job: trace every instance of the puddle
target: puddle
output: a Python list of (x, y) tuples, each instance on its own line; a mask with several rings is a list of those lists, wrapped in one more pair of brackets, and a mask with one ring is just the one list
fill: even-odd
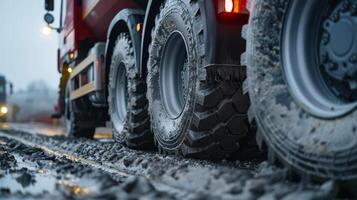
[(39, 194), (47, 192), (51, 192), (55, 191), (56, 181), (57, 183), (56, 177), (48, 171), (42, 170), (36, 170), (36, 165), (33, 163), (25, 162), (21, 156), (15, 154), (14, 156), (16, 160), (17, 165), (15, 169), (7, 170), (4, 175), (0, 179), (0, 188), (6, 188), (10, 189), (11, 193), (21, 192), (22, 193), (26, 193)]
[(83, 178), (79, 179), (69, 174), (63, 176), (59, 176), (54, 170), (42, 169), (38, 169), (37, 164), (27, 161), (23, 161), (23, 159), (20, 155), (14, 154), (17, 164), (16, 168), (14, 169), (4, 171), (0, 171), (0, 188), (5, 188), (9, 189), (11, 193), (18, 193), (27, 194), (38, 195), (46, 193), (56, 193), (60, 191), (64, 191), (73, 195), (78, 196), (84, 196), (88, 195), (93, 192), (100, 192), (96, 185), (96, 181), (88, 178)]
[(68, 181), (63, 180), (59, 181), (58, 182), (58, 186), (63, 188), (63, 189), (67, 191), (71, 194), (77, 196), (87, 196), (93, 193), (100, 193), (100, 191), (97, 185), (96, 181), (89, 179), (85, 179), (87, 178), (84, 179)]
[(0, 129), (9, 130), (10, 130), (10, 127), (8, 123), (0, 123)]
[[(26, 174), (17, 173), (13, 173), (11, 174), (7, 174), (3, 177), (0, 180), (0, 187), (2, 188), (6, 188), (10, 189), (11, 193), (15, 193), (19, 192), (21, 193), (42, 194), (48, 192), (48, 193), (52, 193), (55, 191), (56, 187), (56, 183), (57, 181), (55, 177), (44, 174), (28, 175), (30, 174), (24, 173)], [(33, 176), (31, 178), (27, 177), (29, 176)]]

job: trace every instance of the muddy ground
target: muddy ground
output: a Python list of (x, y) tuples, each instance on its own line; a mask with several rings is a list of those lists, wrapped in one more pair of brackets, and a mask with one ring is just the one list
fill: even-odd
[(119, 199), (246, 199), (259, 199), (263, 200), (280, 199), (294, 200), (299, 199), (337, 199), (338, 188), (335, 182), (330, 181), (317, 185), (306, 184), (301, 182), (292, 182), (287, 179), (287, 170), (270, 166), (267, 162), (255, 159), (247, 161), (231, 160), (227, 161), (206, 161), (186, 159), (169, 155), (161, 155), (155, 152), (139, 151), (131, 150), (120, 144), (114, 142), (110, 139), (100, 139), (94, 140), (66, 138), (60, 135), (50, 136), (36, 134), (32, 131), (19, 131), (8, 128), (0, 131), (0, 199)]

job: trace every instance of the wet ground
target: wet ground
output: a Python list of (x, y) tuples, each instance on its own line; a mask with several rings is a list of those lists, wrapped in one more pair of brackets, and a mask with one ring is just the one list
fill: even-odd
[(97, 129), (96, 140), (65, 138), (61, 127), (36, 124), (2, 124), (0, 132), (0, 199), (260, 199), (264, 200), (277, 199), (335, 199), (339, 189), (334, 182), (330, 181), (317, 185), (313, 185), (289, 181), (286, 170), (274, 167), (263, 161), (257, 160), (242, 161), (234, 160), (216, 162), (186, 159), (178, 157), (158, 154), (154, 152), (137, 151), (129, 149), (121, 144), (113, 142), (109, 129)]

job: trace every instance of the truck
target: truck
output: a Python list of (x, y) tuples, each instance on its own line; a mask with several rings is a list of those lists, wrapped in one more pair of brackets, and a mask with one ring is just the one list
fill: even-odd
[(5, 76), (1, 75), (0, 76), (0, 122), (2, 123), (7, 122), (8, 114), (9, 110), (9, 106), (7, 104), (7, 86), (9, 83), (10, 89), (10, 94), (12, 94), (13, 87), (11, 83), (7, 82)]
[(110, 120), (115, 140), (135, 149), (157, 148), (160, 153), (174, 154), (197, 158), (221, 159), (233, 154), (243, 157), (258, 151), (272, 163), (287, 167), (290, 175), (304, 180), (317, 181), (329, 179), (337, 180), (352, 186), (357, 177), (357, 15), (356, 0), (312, 1), (278, 0), (61, 0), (60, 28), (52, 27), (53, 0), (45, 0), (46, 13), (45, 19), (49, 26), (60, 33), (60, 45), (58, 51), (58, 70), (61, 74), (59, 99), (57, 108), (58, 116), (64, 116), (67, 136), (93, 137), (95, 129)]

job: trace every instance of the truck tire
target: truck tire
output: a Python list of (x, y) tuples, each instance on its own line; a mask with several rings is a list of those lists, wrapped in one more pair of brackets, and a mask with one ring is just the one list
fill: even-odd
[(258, 125), (257, 140), (261, 147), (267, 146), (268, 158), (272, 163), (279, 163), (284, 165), (298, 177), (308, 180), (320, 180), (331, 179), (352, 182), (357, 179), (357, 118), (356, 77), (357, 68), (353, 53), (357, 52), (357, 43), (356, 36), (357, 30), (356, 1), (329, 1), (319, 0), (315, 1), (277, 0), (256, 0), (247, 5), (251, 15), (249, 23), (244, 29), (242, 35), (247, 41), (246, 53), (242, 56), (242, 60), (247, 66), (247, 78), (252, 107), (252, 116)]
[(177, 153), (187, 157), (220, 159), (238, 150), (239, 146), (239, 141), (247, 135), (248, 127), (246, 112), (249, 105), (249, 99), (247, 95), (243, 95), (241, 83), (235, 84), (228, 81), (216, 82), (209, 82), (205, 66), (205, 24), (198, 2), (186, 0), (169, 0), (164, 3), (156, 19), (152, 34), (152, 42), (149, 48), (148, 73), (147, 79), (148, 89), (149, 111), (151, 117), (152, 129), (155, 136), (155, 140), (160, 152), (169, 153)]
[(132, 148), (149, 148), (153, 146), (153, 137), (150, 128), (150, 119), (148, 113), (148, 102), (146, 98), (146, 86), (145, 77), (141, 77), (136, 69), (134, 51), (131, 41), (127, 33), (121, 33), (118, 37), (112, 58), (109, 77), (109, 98), (108, 96), (109, 109), (113, 130), (113, 136), (119, 142), (124, 141), (126, 145)]
[(64, 102), (65, 106), (64, 118), (65, 128), (65, 133), (67, 137), (74, 137), (93, 138), (93, 137), (95, 133), (95, 129), (98, 125), (98, 121), (96, 121), (93, 117), (93, 113), (95, 113), (99, 116), (103, 116), (97, 112), (93, 112), (93, 110), (87, 109), (81, 109), (81, 112), (80, 112), (73, 108), (77, 105), (70, 101), (70, 83), (68, 82), (66, 89)]

